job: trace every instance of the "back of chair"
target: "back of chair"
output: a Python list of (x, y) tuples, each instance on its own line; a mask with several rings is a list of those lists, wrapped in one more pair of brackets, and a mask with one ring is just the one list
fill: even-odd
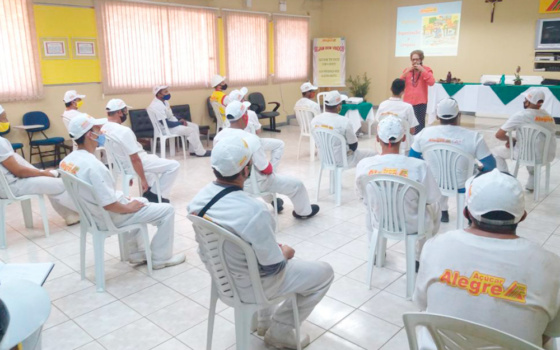
[[(427, 199), (425, 186), (418, 182), (398, 175), (380, 174), (374, 174), (360, 179), (360, 187), (366, 199), (368, 209), (377, 219), (378, 229), (386, 235), (392, 236), (396, 239), (404, 239), (404, 235), (416, 233), (420, 236), (424, 235), (425, 231), (425, 225), (424, 221), (426, 204)], [(407, 232), (405, 207), (406, 203), (405, 197), (408, 191), (416, 192), (418, 199), (418, 224), (416, 232)], [(377, 207), (377, 211), (373, 210)]]
[(452, 317), (441, 315), (425, 313), (404, 313), (403, 318), (409, 342), (409, 346), (411, 350), (418, 350), (420, 347), (418, 343), (417, 327), (423, 327), (430, 335), (437, 349), (470, 350), (508, 350), (512, 349), (519, 350), (530, 350), (543, 349), (535, 345), (519, 338), (496, 329), (472, 322)]
[(1, 194), (3, 194), (5, 198), (3, 199), (14, 200), (15, 200), (15, 196), (11, 190), (8, 183), (4, 173), (0, 170), (0, 188)]
[(24, 114), (22, 119), (23, 125), (44, 125), (41, 127), (25, 130), (28, 132), (37, 132), (45, 130), (50, 127), (50, 122), (48, 116), (44, 112), (40, 111), (31, 111), (33, 112), (28, 112)]
[(154, 137), (158, 137), (170, 135), (167, 124), (165, 121), (159, 121), (152, 111), (151, 112), (148, 108), (147, 112), (153, 128), (154, 130)]
[(249, 94), (248, 99), (248, 100), (251, 104), (250, 109), (254, 111), (255, 113), (259, 114), (264, 111), (265, 111), (266, 107), (266, 102), (262, 93), (258, 92), (256, 92)]
[(117, 170), (117, 172), (123, 175), (134, 175), (135, 173), (131, 160), (129, 155), (126, 154), (125, 149), (121, 142), (113, 138), (109, 135), (106, 135), (105, 149), (107, 153), (109, 163), (113, 165)]
[(224, 107), (219, 103), (215, 101), (211, 101), (210, 104), (214, 113), (217, 118), (216, 117), (217, 125), (217, 129), (222, 129), (229, 126), (229, 121), (223, 119), (220, 109)]
[(190, 108), (189, 104), (185, 104), (183, 105), (170, 106), (174, 116), (175, 115), (178, 119), (183, 119), (189, 122), (192, 122)]
[[(341, 135), (329, 129), (319, 127), (315, 127), (312, 131), (313, 138), (319, 150), (319, 154), (323, 167), (328, 168), (344, 167), (344, 168), (348, 167), (346, 144), (345, 138)], [(339, 150), (334, 150), (337, 143), (340, 145)], [(337, 160), (337, 158), (342, 160), (342, 164)]]
[(130, 119), (131, 123), (131, 128), (137, 137), (138, 138), (153, 138), (154, 132), (153, 127), (147, 112), (145, 109), (138, 109), (134, 110), (129, 110)]
[(300, 131), (302, 135), (307, 136), (311, 136), (311, 121), (315, 115), (312, 109), (307, 107), (295, 107), (294, 109), (296, 116), (297, 121), (300, 127)]
[(248, 270), (255, 298), (256, 304), (264, 304), (268, 302), (268, 298), (265, 296), (260, 277), (257, 259), (253, 250), (250, 245), (239, 237), (216, 224), (203, 218), (193, 215), (188, 215), (188, 219), (192, 222), (196, 235), (196, 239), (199, 244), (199, 252), (200, 256), (212, 278), (214, 284), (218, 291), (220, 298), (224, 302), (228, 300), (239, 304), (241, 301), (232, 276), (225, 258), (224, 247), (225, 243), (228, 242), (235, 245), (243, 251), (248, 266)]
[(211, 119), (217, 120), (216, 114), (213, 107), (211, 103), (211, 100), (209, 96), (206, 101), (208, 112)]
[(317, 97), (317, 103), (323, 108), (320, 110), (325, 111), (325, 96), (326, 96), (328, 92), (322, 92), (318, 93), (316, 97)]
[[(436, 143), (427, 147), (423, 151), (423, 157), (427, 162), (436, 180), (440, 189), (448, 193), (452, 192), (456, 193), (460, 189), (464, 188), (466, 180), (474, 174), (474, 168), (475, 160), (473, 156), (454, 146), (441, 143)], [(459, 177), (463, 174), (463, 178)]]
[[(547, 129), (539, 125), (533, 124), (526, 124), (517, 129), (516, 130), (516, 136), (517, 142), (516, 146), (517, 154), (513, 158), (525, 164), (532, 165), (537, 165), (545, 163), (548, 157), (548, 151), (550, 147), (552, 136), (551, 132)], [(512, 145), (512, 137), (510, 132), (510, 145)]]

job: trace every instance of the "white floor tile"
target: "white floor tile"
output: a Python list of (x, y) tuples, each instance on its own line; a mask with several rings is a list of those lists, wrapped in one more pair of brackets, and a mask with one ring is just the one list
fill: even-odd
[(76, 323), (89, 334), (96, 339), (141, 318), (141, 315), (127, 306), (123, 303), (118, 300), (84, 315), (75, 318)]
[(89, 335), (75, 323), (70, 320), (63, 323), (43, 331), (42, 334), (42, 350), (73, 350), (92, 341), (94, 339)]
[(184, 298), (147, 316), (148, 319), (172, 335), (175, 336), (206, 320), (208, 316), (208, 310), (188, 298)]
[(390, 323), (370, 315), (362, 311), (358, 310), (349, 316), (332, 328), (331, 332), (360, 346), (366, 349), (371, 350), (379, 349), (382, 346), (398, 332), (400, 328)]
[(135, 322), (129, 324), (119, 329), (104, 336), (98, 340), (106, 349), (137, 350), (148, 350), (171, 339), (171, 335), (160, 328), (153, 323), (143, 318)]

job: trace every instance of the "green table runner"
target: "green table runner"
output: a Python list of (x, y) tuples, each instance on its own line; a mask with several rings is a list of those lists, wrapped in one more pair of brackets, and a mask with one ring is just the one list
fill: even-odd
[(369, 112), (373, 107), (372, 103), (367, 102), (363, 102), (359, 104), (343, 104), (340, 113), (340, 115), (346, 115), (347, 111), (352, 110), (358, 110), (363, 120), (366, 120), (367, 117)]
[(491, 88), (505, 106), (509, 103), (522, 93), (531, 87), (531, 85), (490, 85)]
[(462, 83), (458, 84), (454, 83), (441, 83), (442, 86), (450, 97), (452, 97), (465, 86), (468, 85), (478, 85), (480, 84), (474, 83)]

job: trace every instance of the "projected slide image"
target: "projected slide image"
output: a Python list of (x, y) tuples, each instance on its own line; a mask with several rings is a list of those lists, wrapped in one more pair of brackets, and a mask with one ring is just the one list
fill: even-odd
[(458, 30), (460, 15), (458, 14), (449, 14), (451, 15), (433, 16), (427, 16), (422, 19), (422, 36), (421, 47), (456, 47), (458, 44)]

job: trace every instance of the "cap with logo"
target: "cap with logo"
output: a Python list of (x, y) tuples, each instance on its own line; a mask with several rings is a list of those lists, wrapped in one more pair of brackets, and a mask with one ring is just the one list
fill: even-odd
[(345, 95), (341, 95), (338, 90), (334, 90), (327, 93), (324, 99), (326, 105), (329, 106), (336, 106), (347, 100), (349, 98)]
[(240, 88), (242, 89), (237, 90), (237, 89), (230, 92), (228, 96), (227, 102), (231, 103), (233, 101), (240, 101), (244, 98), (248, 91), (249, 90), (245, 87)]
[(235, 101), (231, 102), (227, 105), (225, 110), (226, 118), (233, 121), (240, 119), (247, 111), (251, 103), (247, 102), (246, 102)]
[(252, 154), (247, 142), (242, 138), (235, 136), (231, 136), (222, 139), (216, 144), (212, 150), (211, 159), (211, 166), (223, 176), (232, 176), (241, 172), (241, 171), (247, 164), (250, 161)]
[(106, 108), (106, 110), (109, 112), (113, 112), (121, 110), (125, 108), (131, 109), (133, 107), (131, 106), (126, 105), (126, 103), (122, 100), (120, 99), (112, 99), (107, 103)]
[(395, 116), (389, 115), (381, 120), (378, 125), (377, 130), (377, 134), (380, 139), (386, 144), (393, 143), (401, 141), (405, 134), (405, 129), (401, 120), (401, 119)]
[[(490, 224), (501, 225), (515, 224), (519, 222), (525, 213), (525, 205), (523, 188), (519, 181), (511, 175), (500, 172), (497, 168), (489, 172), (468, 180), (465, 186), (466, 190), (466, 205), (471, 215), (478, 221)], [(511, 221), (497, 220), (482, 218), (483, 215), (494, 211), (501, 211), (509, 213), (515, 218)]]
[(531, 88), (521, 95), (532, 104), (536, 105), (539, 101), (543, 101), (544, 103), (545, 98), (545, 94), (543, 90), (544, 89), (535, 88)]
[(170, 86), (164, 85), (156, 85), (158, 86), (154, 86), (152, 90), (154, 96), (158, 94), (161, 90), (166, 89)]
[(437, 116), (441, 119), (452, 119), (456, 117), (459, 113), (459, 108), (458, 104), (456, 100), (452, 98), (446, 98), (442, 100), (437, 104)]
[(80, 114), (72, 118), (68, 126), (70, 137), (75, 140), (78, 139), (90, 130), (93, 126), (98, 125), (102, 125), (107, 122), (107, 118), (103, 118), (97, 119), (92, 117), (85, 113), (80, 113)]
[(71, 102), (79, 98), (79, 99), (83, 99), (87, 96), (78, 94), (76, 90), (70, 90), (66, 92), (63, 99), (64, 102), (67, 103)]
[(313, 85), (309, 82), (305, 82), (307, 83), (303, 83), (300, 87), (302, 93), (304, 93), (310, 91), (318, 90), (318, 87), (317, 87)]
[(220, 75), (214, 75), (211, 80), (211, 86), (214, 87), (218, 86), (218, 85), (224, 81), (225, 81), (226, 77), (224, 77)]

